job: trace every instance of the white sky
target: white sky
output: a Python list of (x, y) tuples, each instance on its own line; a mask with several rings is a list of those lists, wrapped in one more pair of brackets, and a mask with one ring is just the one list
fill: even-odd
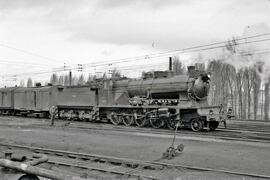
[[(241, 36), (245, 28), (259, 23), (270, 26), (270, 0), (264, 0), (166, 0), (0, 0), (0, 86), (17, 84), (21, 79), (31, 77), (35, 81), (49, 79), (50, 74), (35, 74), (19, 75), (29, 72), (51, 71), (53, 67), (59, 67), (65, 64), (69, 65), (89, 63), (104, 61), (109, 62), (115, 59), (130, 57), (171, 50), (226, 40), (234, 36)], [(167, 68), (167, 58), (158, 58), (121, 64), (116, 64), (117, 67), (123, 66), (123, 73), (129, 75), (136, 74), (137, 69), (161, 69)], [(92, 69), (86, 69), (85, 74), (104, 71), (113, 68), (111, 66)], [(180, 58), (192, 61), (193, 55), (187, 54)], [(34, 53), (40, 57), (19, 51), (23, 50)], [(17, 75), (17, 81), (12, 81), (11, 75)], [(7, 48), (7, 46), (18, 49)]]

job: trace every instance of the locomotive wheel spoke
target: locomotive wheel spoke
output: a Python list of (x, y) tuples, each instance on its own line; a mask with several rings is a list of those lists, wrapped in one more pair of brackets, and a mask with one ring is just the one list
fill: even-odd
[(145, 117), (137, 117), (139, 118), (135, 119), (135, 122), (138, 127), (143, 127), (147, 125), (148, 125), (149, 120)]
[(123, 115), (122, 118), (122, 120), (125, 126), (131, 126), (134, 122), (134, 117), (132, 116), (127, 115)]
[(115, 114), (112, 113), (110, 116), (110, 120), (112, 124), (117, 125), (119, 125), (121, 123), (122, 119), (123, 118), (119, 115)]
[(162, 119), (155, 117), (151, 118), (150, 119), (150, 123), (152, 127), (157, 129), (158, 128), (162, 127), (164, 125), (164, 121)]
[(191, 123), (191, 129), (196, 132), (199, 131), (201, 131), (203, 129), (203, 125), (202, 121), (198, 118), (196, 118), (192, 120)]
[(174, 120), (174, 119), (170, 119), (166, 121), (168, 122), (166, 124), (168, 128), (172, 130), (176, 128), (177, 121)]

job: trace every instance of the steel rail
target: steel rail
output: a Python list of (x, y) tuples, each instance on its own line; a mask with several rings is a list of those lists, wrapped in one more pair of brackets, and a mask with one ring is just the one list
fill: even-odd
[(56, 165), (64, 166), (66, 167), (68, 166), (83, 169), (92, 170), (96, 171), (109, 173), (119, 175), (126, 177), (135, 177), (139, 179), (143, 179), (142, 178), (146, 179), (157, 180), (164, 180), (164, 178), (160, 178), (151, 176), (144, 175), (139, 173), (136, 173), (137, 170), (133, 171), (126, 171), (126, 172), (118, 170), (108, 169), (98, 167), (94, 167), (87, 165), (82, 165), (71, 163), (56, 161), (53, 160), (49, 160), (48, 163)]
[[(265, 133), (261, 132), (240, 130), (240, 131), (236, 130), (224, 129), (217, 129), (217, 130), (207, 133), (203, 132), (195, 132), (181, 131), (181, 134), (190, 135), (194, 136), (195, 137), (202, 137), (218, 139), (225, 140), (242, 141), (247, 142), (268, 143), (270, 143), (270, 136), (266, 136), (266, 135), (270, 135), (270, 131), (269, 133)], [(91, 124), (91, 127), (80, 126), (73, 126), (69, 125), (65, 126), (65, 128), (72, 129), (90, 130), (91, 129), (96, 130), (100, 130), (100, 129), (108, 131), (126, 132), (133, 133), (137, 132), (144, 133), (160, 134), (163, 135), (166, 133), (166, 135), (173, 135), (173, 133), (171, 130), (163, 129), (153, 129), (145, 127), (141, 128), (137, 127), (117, 126), (106, 124), (99, 125), (93, 124)], [(58, 126), (50, 127), (46, 125), (34, 124), (29, 126), (29, 125), (23, 127), (45, 128), (48, 128), (61, 127), (63, 126)], [(0, 125), (1, 126), (9, 126), (7, 127), (18, 126), (16, 125)], [(228, 134), (228, 132), (237, 133), (239, 134)], [(250, 137), (250, 135), (254, 135), (254, 137)], [(208, 133), (214, 133), (213, 135)], [(221, 134), (216, 134), (218, 133), (223, 133)], [(262, 135), (263, 136), (258, 136), (258, 135)], [(75, 123), (79, 123), (81, 122), (77, 122)], [(19, 126), (22, 127), (24, 126)]]
[(76, 167), (84, 169), (97, 170), (95, 171), (107, 172), (115, 174), (119, 174), (141, 178), (142, 177), (149, 179), (160, 180), (160, 178), (150, 176), (142, 175), (136, 172), (137, 168), (139, 167), (142, 169), (147, 169), (160, 170), (166, 168), (180, 168), (193, 170), (198, 171), (205, 171), (223, 173), (234, 175), (252, 177), (257, 178), (270, 179), (270, 175), (266, 175), (251, 173), (242, 172), (211, 168), (200, 167), (178, 164), (173, 164), (155, 161), (145, 161), (137, 160), (126, 158), (121, 158), (113, 156), (102, 155), (94, 154), (81, 153), (69, 151), (59, 150), (44, 148), (27, 146), (23, 145), (0, 143), (0, 146), (20, 148), (27, 149), (36, 153), (53, 154), (57, 156), (63, 156), (69, 158), (76, 159), (93, 160), (97, 162), (106, 162), (112, 164), (124, 165), (131, 168), (136, 170), (132, 171), (124, 172), (110, 169), (106, 169), (81, 165), (76, 165), (72, 163), (61, 162), (50, 160), (47, 162), (54, 164)]
[[(239, 129), (239, 133), (241, 131), (246, 131), (252, 133), (263, 133), (267, 134), (269, 133), (270, 135), (270, 131), (266, 131), (269, 129), (265, 128), (266, 129), (262, 130), (258, 127), (257, 129), (258, 129), (260, 130), (256, 130), (256, 127), (255, 128), (255, 130), (249, 127), (244, 127), (240, 128), (239, 126), (243, 126), (240, 124), (231, 124), (229, 128), (228, 129), (218, 128), (217, 129), (217, 130), (228, 131), (238, 131)], [(32, 119), (34, 118), (35, 120), (35, 117), (19, 117), (21, 118), (28, 119), (26, 118)], [(65, 120), (57, 119), (57, 121), (63, 122), (67, 122)], [(149, 128), (152, 130), (159, 130), (161, 129), (157, 129)], [(73, 122), (80, 123), (80, 121), (71, 121)], [(11, 116), (10, 116), (6, 116), (6, 117), (15, 118)], [(92, 123), (91, 124), (94, 122), (89, 121), (88, 123)], [(251, 126), (256, 126), (256, 124), (251, 124), (253, 125)], [(5, 117), (5, 116), (1, 116), (0, 114), (0, 117)], [(107, 123), (105, 124), (110, 125), (112, 124), (108, 124)], [(118, 127), (122, 127), (121, 125)], [(137, 128), (139, 127), (135, 127), (133, 128)], [(147, 128), (149, 127), (145, 127), (143, 128)], [(168, 129), (164, 129), (162, 130), (166, 130)], [(270, 121), (269, 124), (270, 126)], [(122, 126), (125, 127), (127, 126)], [(255, 121), (254, 123), (256, 123)], [(170, 131), (169, 129), (168, 131)]]
[(214, 172), (230, 174), (242, 176), (246, 176), (256, 178), (270, 179), (270, 175), (264, 175), (252, 173), (249, 173), (234, 171), (220, 169), (208, 168), (192, 166), (177, 164), (173, 164), (157, 162), (151, 162), (151, 163), (159, 165), (161, 165), (169, 167), (176, 167), (188, 169), (200, 171), (210, 171)]
[(159, 170), (163, 168), (163, 166), (144, 162), (144, 161), (137, 160), (125, 158), (121, 158), (112, 156), (101, 155), (95, 154), (90, 154), (74, 152), (68, 151), (45, 148), (27, 146), (23, 145), (13, 144), (0, 143), (0, 146), (3, 146), (11, 148), (11, 147), (21, 149), (26, 149), (30, 151), (32, 151), (36, 153), (42, 153), (48, 155), (52, 155), (59, 156), (72, 159), (78, 159), (86, 161), (88, 160), (92, 162), (105, 162), (112, 165), (117, 166), (122, 166), (133, 169), (134, 170), (132, 171), (126, 171), (128, 172), (119, 171), (111, 169), (107, 169), (85, 165), (81, 165), (72, 163), (65, 162), (52, 160), (48, 159), (47, 163), (63, 166), (70, 167), (75, 167), (83, 169), (93, 170), (103, 172), (107, 172), (109, 173), (131, 177), (136, 177), (139, 179), (143, 178), (147, 179), (156, 180), (163, 180), (160, 178), (151, 176), (143, 175), (135, 172), (139, 169), (144, 169)]
[[(270, 142), (270, 132), (268, 133), (252, 131), (240, 130), (241, 131), (236, 130), (224, 129), (217, 129), (217, 130), (209, 132), (197, 132), (181, 131), (182, 132), (177, 134), (179, 135), (183, 135), (181, 134), (189, 135), (193, 137), (201, 137), (217, 139), (223, 140), (238, 141), (248, 142), (259, 143), (265, 143), (269, 144)], [(138, 127), (116, 126), (108, 124), (97, 124), (99, 125), (92, 123), (90, 127), (85, 126), (81, 126), (80, 122), (75, 122), (72, 123), (66, 126), (63, 127), (68, 129), (95, 130), (99, 130), (101, 129), (107, 131), (115, 131), (123, 133), (123, 132), (134, 133), (140, 132), (139, 133), (154, 134), (165, 135), (163, 134), (169, 135), (173, 135), (173, 132), (171, 130), (163, 129), (153, 129), (145, 127), (142, 128)], [(61, 127), (63, 126), (58, 126), (50, 127), (44, 124), (32, 124), (30, 125), (19, 125), (21, 127), (25, 127), (42, 128), (42, 129), (47, 128), (54, 128)], [(1, 126), (7, 127), (18, 126), (18, 125), (5, 125), (0, 125)], [(73, 127), (73, 123), (76, 125), (74, 126)], [(232, 132), (233, 133), (228, 133), (228, 132)]]
[[(207, 133), (201, 132), (197, 132), (181, 131), (181, 133), (187, 135), (191, 135), (195, 137), (199, 137), (204, 136), (202, 137), (210, 138), (226, 140), (243, 141), (248, 142), (269, 143), (270, 143), (270, 137), (270, 133), (264, 133), (252, 131), (242, 131), (222, 129), (216, 129), (218, 130)], [(102, 130), (110, 131), (125, 132), (133, 133), (137, 132), (151, 134), (149, 133), (155, 134), (159, 134), (164, 135), (165, 132), (166, 134), (167, 135), (173, 135), (173, 133), (171, 130), (161, 129), (150, 129), (146, 127), (142, 128), (135, 127), (117, 126), (111, 125), (113, 126), (107, 127), (106, 127), (102, 125), (92, 125), (91, 127), (77, 126), (71, 126), (70, 123), (67, 127), (66, 125), (65, 128), (72, 129), (76, 129), (89, 130), (91, 129), (96, 130), (100, 130), (102, 127)], [(52, 128), (45, 125), (31, 125), (34, 127), (38, 127), (43, 128), (45, 127)], [(228, 134), (228, 132), (237, 133), (239, 134)], [(257, 135), (251, 139), (250, 135)], [(214, 135), (208, 134), (210, 133), (215, 133)], [(258, 136), (258, 134), (262, 135), (263, 136)], [(216, 134), (218, 133), (224, 133), (222, 134)], [(240, 137), (235, 137), (235, 136), (239, 136)], [(249, 137), (244, 137), (244, 136), (248, 136)], [(179, 135), (180, 133), (176, 133)], [(269, 136), (265, 136), (265, 135), (269, 135)], [(245, 133), (247, 134), (242, 134)]]
[[(231, 126), (233, 127), (231, 127), (227, 129), (217, 128), (216, 132), (217, 131), (231, 132), (246, 133), (257, 134), (270, 135), (270, 131), (267, 131), (267, 127), (265, 130), (254, 130), (251, 128), (247, 128), (245, 127), (241, 128), (237, 127), (242, 125), (236, 124)], [(137, 129), (143, 130), (141, 129), (147, 128), (147, 130), (148, 132), (150, 128), (150, 131), (158, 131), (172, 133), (171, 130), (165, 129), (155, 129), (146, 127), (140, 128), (142, 127), (134, 127), (120, 126), (122, 125), (115, 126), (111, 124), (107, 124), (105, 125), (109, 125), (113, 126), (111, 128), (121, 129), (126, 128), (133, 128), (137, 130)], [(68, 128), (72, 128), (87, 129), (91, 129), (93, 128), (81, 127), (77, 126), (77, 127), (65, 126)], [(42, 127), (46, 125), (42, 125), (34, 124), (31, 126)], [(78, 123), (82, 123), (79, 121), (72, 121), (74, 124), (74, 122)], [(58, 121), (65, 122), (65, 120), (62, 120), (58, 119)], [(11, 125), (0, 125), (1, 126), (13, 126)], [(92, 122), (88, 122), (92, 125), (94, 124)], [(19, 117), (22, 118), (27, 118), (25, 117)], [(199, 133), (201, 132), (197, 132), (195, 133)], [(0, 117), (4, 117), (2, 116), (0, 116)], [(31, 119), (33, 119), (32, 117)], [(68, 122), (70, 122), (69, 120)], [(213, 132), (215, 132), (214, 130)]]

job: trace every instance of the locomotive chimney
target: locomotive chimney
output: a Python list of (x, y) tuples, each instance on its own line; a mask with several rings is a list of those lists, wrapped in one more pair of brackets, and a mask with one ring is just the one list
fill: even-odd
[(172, 57), (169, 57), (169, 71), (172, 71)]

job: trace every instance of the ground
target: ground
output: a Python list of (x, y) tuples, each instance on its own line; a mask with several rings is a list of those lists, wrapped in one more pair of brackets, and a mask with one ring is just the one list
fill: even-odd
[[(83, 129), (69, 128), (58, 122), (55, 127), (50, 127), (48, 121), (42, 120), (29, 119), (24, 121), (17, 117), (17, 120), (9, 121), (9, 127), (3, 119), (0, 124), (0, 142), (9, 143), (15, 143), (34, 146), (51, 148), (79, 152), (100, 154), (149, 161), (153, 161), (161, 158), (162, 154), (171, 143), (172, 139), (172, 135), (162, 134), (155, 134), (144, 132), (121, 132), (98, 129)], [(191, 135), (182, 135), (177, 135), (175, 145), (184, 144), (185, 148), (183, 152), (179, 156), (172, 160), (163, 160), (160, 162), (168, 162), (174, 164), (184, 164), (184, 165), (235, 171), (257, 174), (270, 175), (269, 166), (270, 168), (270, 143), (235, 141), (223, 140), (215, 138), (193, 136)], [(242, 176), (232, 176), (221, 173), (193, 173), (186, 176), (178, 175), (178, 177), (191, 177), (191, 179), (202, 177), (202, 179), (242, 179)], [(43, 127), (34, 127), (25, 125), (32, 125), (35, 123), (43, 124)]]

